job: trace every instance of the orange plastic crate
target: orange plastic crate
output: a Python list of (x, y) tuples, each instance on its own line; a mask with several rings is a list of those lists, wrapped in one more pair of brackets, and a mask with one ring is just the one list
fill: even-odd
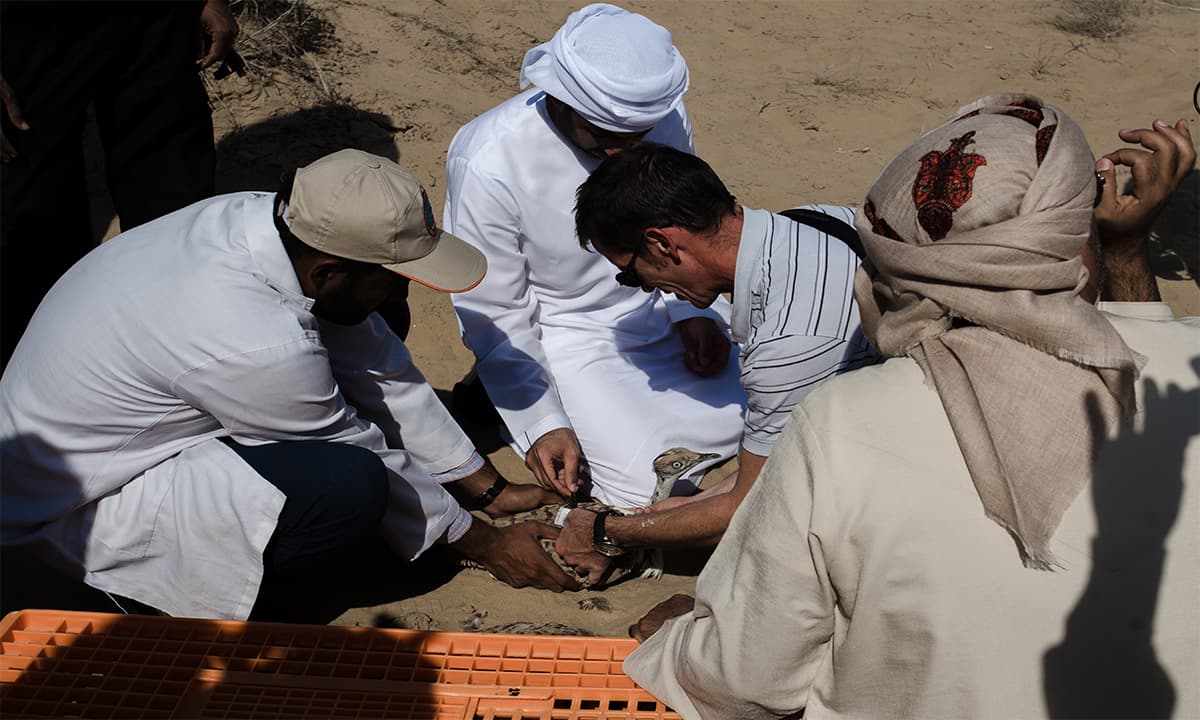
[(621, 663), (637, 644), (625, 639), (479, 634), (259, 623), (36, 610), (13, 612), (0, 621), (0, 715), (6, 717), (151, 718), (387, 718), (491, 720), (508, 719), (662, 720), (680, 717), (633, 683), (621, 670)]

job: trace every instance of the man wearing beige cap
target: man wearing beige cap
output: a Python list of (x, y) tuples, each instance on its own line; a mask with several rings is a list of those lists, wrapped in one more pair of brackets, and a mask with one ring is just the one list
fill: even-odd
[[(436, 542), (447, 542), (509, 582), (561, 589), (574, 585), (541, 551), (538, 539), (556, 533), (551, 526), (496, 528), (472, 520), (465, 507), (509, 512), (544, 500), (541, 489), (509, 488), (449, 417), (399, 341), (372, 310), (412, 280), (450, 293), (476, 286), (487, 268), (482, 255), (437, 227), (427, 196), (416, 179), (385, 158), (345, 149), (302, 168), (277, 193), (237, 193), (203, 201), (118, 236), (79, 261), (46, 296), (0, 381), (0, 460), (3, 464), (2, 543), (23, 547), (91, 586), (176, 615), (245, 619), (277, 588), (314, 576), (378, 532), (400, 556), (414, 559)], [(439, 483), (445, 483), (464, 500), (462, 507)]]

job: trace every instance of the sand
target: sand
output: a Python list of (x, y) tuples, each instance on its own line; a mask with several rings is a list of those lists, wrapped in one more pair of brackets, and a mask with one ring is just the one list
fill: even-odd
[[(742, 203), (777, 210), (804, 202), (857, 203), (884, 163), (923, 130), (944, 121), (958, 106), (989, 92), (1026, 91), (1061, 105), (1081, 124), (1097, 154), (1118, 147), (1117, 128), (1147, 126), (1154, 118), (1198, 120), (1192, 101), (1200, 28), (1200, 0), (1134, 0), (1127, 35), (1106, 40), (1064, 32), (1053, 21), (1071, 7), (1065, 2), (760, 1), (675, 1), (626, 3), (670, 29), (689, 64), (692, 86), (687, 96), (698, 152), (711, 163)], [(548, 38), (576, 5), (555, 0), (349, 0), (314, 0), (311, 4), (328, 20), (333, 42), (306, 57), (309, 79), (277, 78), (270, 85), (234, 78), (218, 81), (222, 96), (214, 110), (219, 156), (218, 191), (273, 188), (280, 172), (342, 147), (354, 146), (391, 157), (423, 180), (440, 216), (446, 149), (457, 127), (516, 92), (519, 63), (526, 49)], [(302, 618), (341, 624), (478, 630), (513, 621), (559, 622), (601, 635), (624, 635), (628, 625), (660, 599), (693, 589), (704, 553), (675, 554), (662, 581), (633, 580), (603, 592), (563, 593), (508, 588), (477, 569), (457, 572), (452, 560), (409, 566), (383, 553), (367, 554), (322, 588), (306, 589), (295, 602), (319, 610)], [(1178, 313), (1200, 314), (1197, 274), (1197, 172), (1163, 215), (1154, 254), (1163, 294)], [(408, 344), (432, 386), (446, 391), (470, 369), (471, 357), (460, 343), (448, 298), (417, 288), (412, 296), (413, 325)], [(532, 480), (512, 450), (485, 443), (494, 462), (515, 482)], [(579, 600), (601, 596), (611, 609), (581, 610)]]

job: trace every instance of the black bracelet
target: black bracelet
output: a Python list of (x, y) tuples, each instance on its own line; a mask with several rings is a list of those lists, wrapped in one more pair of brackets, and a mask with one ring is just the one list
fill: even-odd
[(476, 498), (468, 505), (464, 504), (465, 509), (470, 510), (482, 510), (491, 504), (496, 498), (508, 485), (508, 481), (502, 476), (498, 476), (493, 484)]

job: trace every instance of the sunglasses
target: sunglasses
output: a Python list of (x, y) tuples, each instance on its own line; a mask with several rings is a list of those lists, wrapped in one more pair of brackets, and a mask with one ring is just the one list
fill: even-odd
[(634, 252), (630, 260), (615, 276), (615, 279), (621, 286), (643, 288), (643, 283), (640, 277), (637, 273), (634, 267), (637, 257), (637, 252)]

